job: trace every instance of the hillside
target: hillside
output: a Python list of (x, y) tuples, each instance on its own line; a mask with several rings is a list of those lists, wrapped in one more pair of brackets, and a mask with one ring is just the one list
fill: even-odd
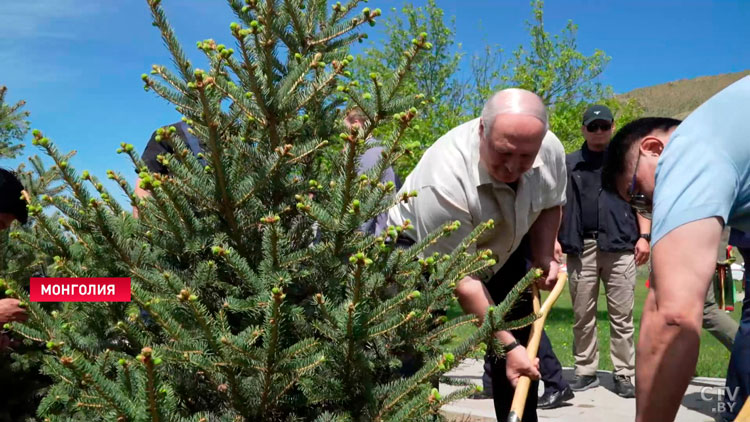
[(720, 90), (743, 77), (750, 74), (750, 69), (742, 72), (722, 74), (713, 76), (707, 76), (690, 79), (684, 79), (648, 87), (639, 88), (619, 96), (624, 99), (634, 98), (644, 107), (646, 116), (668, 116), (683, 119), (695, 108)]

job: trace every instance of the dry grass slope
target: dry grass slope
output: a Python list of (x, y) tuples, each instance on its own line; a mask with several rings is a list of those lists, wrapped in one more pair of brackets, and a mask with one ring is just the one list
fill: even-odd
[(679, 80), (649, 87), (639, 88), (621, 95), (620, 98), (626, 99), (635, 98), (644, 108), (644, 116), (665, 116), (683, 119), (698, 106), (719, 91), (734, 82), (745, 76), (750, 75), (750, 69), (742, 72), (724, 74)]

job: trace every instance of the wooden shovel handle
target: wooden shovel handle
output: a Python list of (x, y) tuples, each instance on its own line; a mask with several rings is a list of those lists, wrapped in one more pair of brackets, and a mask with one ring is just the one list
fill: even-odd
[(750, 422), (750, 399), (746, 399), (744, 404), (740, 412), (735, 420), (735, 422)]
[[(557, 282), (542, 306), (540, 307), (539, 293), (536, 284), (532, 285), (533, 297), (533, 307), (534, 311), (539, 317), (533, 322), (529, 339), (526, 349), (529, 360), (533, 362), (537, 355), (545, 320), (551, 309), (563, 290), (567, 281), (567, 273), (559, 273)], [(521, 422), (531, 382), (531, 379), (526, 376), (521, 376), (518, 381), (515, 391), (508, 419), (509, 422)]]

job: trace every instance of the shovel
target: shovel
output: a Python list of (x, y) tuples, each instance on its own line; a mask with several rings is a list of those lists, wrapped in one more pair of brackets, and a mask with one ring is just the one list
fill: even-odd
[[(562, 273), (558, 275), (558, 281), (541, 307), (538, 290), (535, 284), (532, 285), (533, 295), (533, 306), (534, 312), (540, 317), (532, 323), (531, 332), (526, 349), (530, 360), (533, 361), (537, 355), (540, 341), (545, 320), (552, 307), (560, 295), (565, 286), (567, 279), (567, 273)], [(522, 422), (522, 417), (531, 383), (531, 379), (525, 376), (521, 376), (517, 384), (511, 406), (507, 421), (510, 422)]]

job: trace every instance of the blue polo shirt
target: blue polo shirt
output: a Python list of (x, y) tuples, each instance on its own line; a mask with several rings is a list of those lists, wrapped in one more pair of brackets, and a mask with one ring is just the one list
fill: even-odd
[(655, 179), (652, 239), (654, 245), (665, 235), (679, 226), (705, 218), (720, 217), (725, 224), (743, 231), (750, 232), (750, 77), (744, 77), (712, 97), (693, 112), (675, 131), (659, 159)]

